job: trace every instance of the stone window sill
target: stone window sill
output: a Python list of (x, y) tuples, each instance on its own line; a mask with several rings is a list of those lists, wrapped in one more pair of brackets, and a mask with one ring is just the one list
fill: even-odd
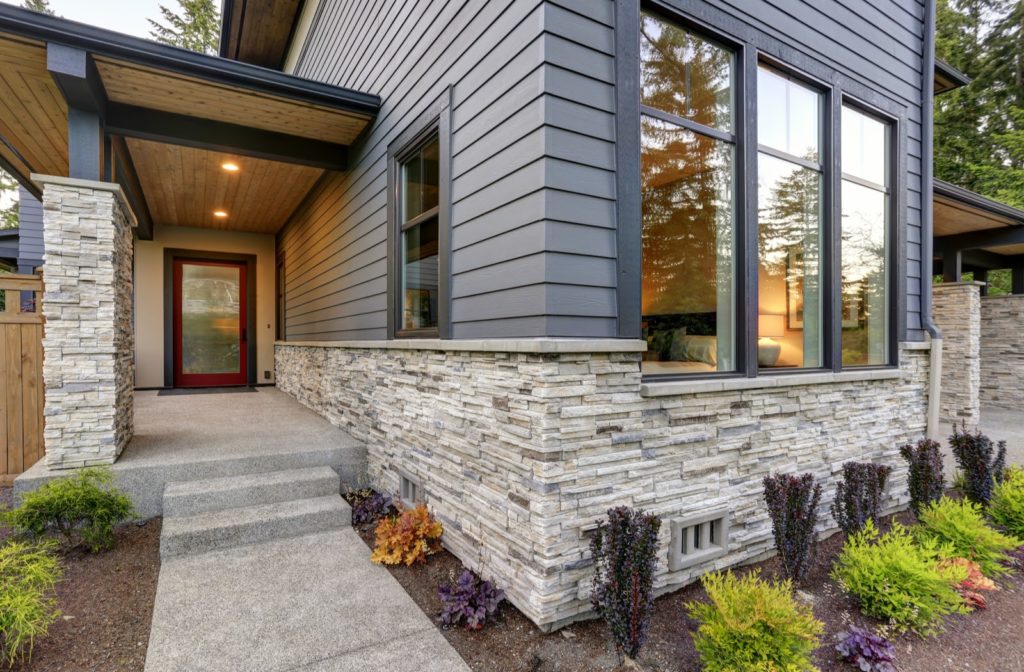
[(358, 349), (425, 350), (459, 352), (552, 353), (609, 353), (642, 352), (646, 350), (646, 341), (634, 339), (519, 338), (513, 339), (411, 339), (334, 341), (277, 341), (274, 345), (281, 346)]
[(688, 381), (645, 382), (641, 386), (641, 397), (654, 397), (721, 392), (791, 387), (796, 386), (834, 384), (851, 382), (889, 380), (902, 378), (903, 374), (898, 368), (855, 370), (838, 372), (822, 372), (802, 374), (774, 375), (766, 375), (755, 378), (711, 379)]

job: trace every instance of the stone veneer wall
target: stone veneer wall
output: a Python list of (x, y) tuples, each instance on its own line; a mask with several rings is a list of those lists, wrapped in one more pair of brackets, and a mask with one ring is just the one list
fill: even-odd
[(133, 217), (118, 184), (38, 176), (32, 177), (43, 185), (44, 233), (44, 285), (43, 310), (46, 320), (43, 344), (45, 400), (44, 410), (46, 463), (49, 468), (67, 468), (113, 463), (133, 434), (133, 387), (134, 379), (132, 313)]
[(1024, 411), (1024, 295), (1009, 295), (1005, 296), (989, 296), (981, 298), (981, 338), (980, 355), (981, 378), (980, 399), (986, 403)]
[(970, 428), (976, 428), (980, 420), (981, 356), (980, 349), (982, 331), (981, 322), (981, 282), (963, 282), (937, 284), (933, 286), (933, 321), (942, 333), (943, 347), (943, 360), (941, 385), (940, 420), (948, 430), (950, 425), (965, 423)]
[[(610, 506), (638, 506), (664, 516), (656, 586), (660, 593), (684, 585), (707, 571), (757, 559), (772, 551), (770, 524), (762, 499), (762, 479), (768, 472), (813, 472), (825, 485), (822, 530), (835, 526), (827, 514), (842, 463), (850, 459), (879, 461), (895, 466), (887, 508), (894, 509), (907, 504), (906, 471), (897, 447), (925, 434), (928, 351), (919, 347), (902, 347), (900, 370), (877, 374), (862, 372), (781, 377), (736, 383), (749, 389), (724, 390), (720, 381), (704, 386), (709, 392), (661, 395), (641, 382), (639, 353), (526, 354), (280, 344), (276, 348), (277, 386), (368, 445), (370, 481), (387, 492), (398, 490), (398, 469), (421, 481), (432, 509), (445, 526), (445, 544), (465, 563), (506, 588), (511, 601), (538, 625), (550, 629), (587, 615), (592, 570), (587, 537)], [(680, 571), (668, 571), (669, 519), (703, 513), (722, 506), (731, 512), (731, 537), (727, 556)]]

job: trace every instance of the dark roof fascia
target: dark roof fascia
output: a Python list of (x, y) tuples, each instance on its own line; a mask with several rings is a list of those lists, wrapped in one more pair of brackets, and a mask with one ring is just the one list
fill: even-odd
[(0, 229), (0, 242), (9, 241), (14, 240), (15, 241), (19, 239), (20, 235), (20, 227), (13, 227), (15, 228), (4, 229)]
[[(219, 55), (223, 58), (237, 60), (242, 47), (245, 30), (245, 13), (247, 9), (247, 0), (222, 0), (221, 11), (221, 20), (220, 41), (218, 49)], [(297, 0), (295, 14), (290, 25), (284, 49), (278, 59), (276, 70), (283, 70), (303, 12), (305, 0)], [(233, 32), (233, 16), (237, 6), (240, 13), (237, 32)], [(234, 50), (229, 49), (230, 44), (234, 44)]]
[(937, 93), (944, 93), (967, 85), (971, 83), (971, 78), (942, 59), (935, 58), (935, 74), (948, 81), (953, 85), (936, 92)]
[(934, 193), (988, 213), (1013, 220), (1018, 225), (1024, 225), (1024, 211), (983, 196), (974, 192), (935, 178), (934, 183)]
[(333, 86), (285, 74), (278, 71), (232, 60), (203, 54), (12, 6), (0, 2), (0, 31), (48, 42), (53, 42), (83, 49), (95, 54), (123, 60), (217, 83), (313, 104), (374, 116), (379, 110), (381, 102), (379, 96)]

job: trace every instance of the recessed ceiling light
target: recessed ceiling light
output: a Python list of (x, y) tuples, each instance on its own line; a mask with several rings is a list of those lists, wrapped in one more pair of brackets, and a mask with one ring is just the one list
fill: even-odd
[(239, 171), (240, 167), (236, 163), (230, 162), (226, 162), (221, 165), (223, 169), (228, 172), (235, 172)]
[(226, 211), (222, 210), (216, 210), (212, 212), (214, 216), (220, 218), (225, 218), (229, 215)]

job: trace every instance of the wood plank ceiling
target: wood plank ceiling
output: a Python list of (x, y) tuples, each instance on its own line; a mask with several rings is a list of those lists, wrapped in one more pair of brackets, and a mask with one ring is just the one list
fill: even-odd
[(44, 44), (0, 33), (0, 154), (16, 169), (26, 174), (36, 172), (57, 175), (66, 175), (68, 165), (67, 132), (67, 107), (63, 97), (46, 68), (46, 49)]
[[(281, 228), (324, 171), (318, 168), (126, 137), (126, 143), (141, 184), (144, 199), (155, 225), (200, 227), (273, 234)], [(120, 60), (103, 55), (93, 55), (109, 101), (344, 145), (349, 145), (372, 120), (371, 115), (246, 89)], [(0, 31), (0, 157), (25, 179), (32, 174), (68, 175), (67, 103), (47, 68), (47, 48), (44, 42)], [(221, 167), (228, 161), (241, 168), (232, 174)], [(214, 217), (214, 210), (225, 210), (227, 217)]]
[[(323, 173), (321, 169), (129, 138), (127, 142), (154, 222), (167, 226), (181, 226), (261, 233), (276, 233), (282, 226)], [(233, 163), (240, 169), (235, 172), (225, 171), (224, 163)], [(217, 217), (213, 213), (217, 210), (227, 213), (227, 217)]]

